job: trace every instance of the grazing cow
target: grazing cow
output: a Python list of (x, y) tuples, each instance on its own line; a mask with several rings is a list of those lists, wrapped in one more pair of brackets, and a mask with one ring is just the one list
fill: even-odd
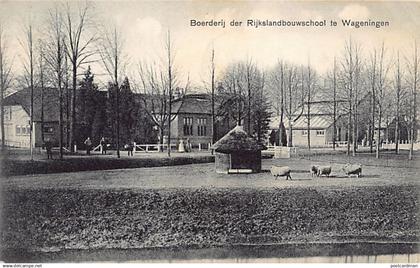
[(349, 175), (355, 175), (359, 178), (361, 176), (362, 170), (362, 166), (359, 164), (346, 164), (343, 168), (344, 173), (349, 177), (351, 176)]
[(318, 166), (318, 169), (317, 176), (326, 175), (328, 178), (331, 173), (331, 169), (332, 170), (331, 166)]
[(289, 167), (287, 166), (281, 166), (283, 167), (276, 166), (272, 166), (270, 170), (272, 175), (277, 179), (278, 177), (285, 176), (287, 181), (288, 179), (292, 180), (291, 175), (290, 176), (291, 171)]

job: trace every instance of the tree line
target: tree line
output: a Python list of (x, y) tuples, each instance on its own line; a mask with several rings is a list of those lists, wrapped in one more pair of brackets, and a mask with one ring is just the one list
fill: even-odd
[[(279, 133), (282, 138), (283, 118), (287, 118), (289, 123), (287, 139), (279, 139), (279, 145), (293, 146), (292, 126), (301, 116), (305, 117), (309, 134), (311, 104), (315, 97), (328, 101), (325, 107), (325, 114), (332, 114), (333, 130), (332, 142), (335, 150), (337, 138), (337, 125), (339, 118), (346, 119), (347, 141), (347, 154), (355, 156), (364, 131), (369, 141), (371, 152), (376, 151), (376, 157), (380, 158), (380, 147), (383, 140), (392, 137), (395, 143), (395, 153), (399, 154), (399, 146), (402, 124), (408, 129), (408, 139), (410, 144), (409, 159), (413, 158), (413, 146), (417, 136), (417, 110), (418, 101), (417, 97), (419, 78), (419, 68), (420, 58), (418, 54), (418, 43), (414, 40), (410, 51), (405, 55), (400, 51), (391, 51), (384, 42), (370, 51), (364, 50), (361, 44), (349, 38), (345, 43), (341, 53), (334, 58), (331, 69), (322, 76), (317, 74), (309, 64), (305, 67), (279, 60), (277, 64), (270, 73), (269, 91), (271, 103), (275, 113), (280, 117)], [(307, 147), (311, 148), (310, 135), (307, 135)], [(395, 125), (393, 134), (389, 132), (391, 122)], [(385, 127), (385, 137), (383, 137), (381, 131)]]

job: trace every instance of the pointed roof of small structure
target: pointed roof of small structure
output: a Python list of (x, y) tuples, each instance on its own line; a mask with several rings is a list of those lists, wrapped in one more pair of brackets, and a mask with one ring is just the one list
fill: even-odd
[(267, 148), (258, 142), (251, 136), (246, 132), (244, 130), (242, 126), (237, 126), (231, 130), (223, 137), (215, 143), (212, 147), (216, 152), (226, 153), (237, 152), (251, 151), (253, 152), (263, 150)]

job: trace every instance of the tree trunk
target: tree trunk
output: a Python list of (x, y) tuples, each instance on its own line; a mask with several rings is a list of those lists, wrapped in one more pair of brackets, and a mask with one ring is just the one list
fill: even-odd
[[(69, 142), (71, 149), (72, 152), (74, 152), (74, 144), (77, 144), (77, 141), (75, 140), (76, 130), (76, 97), (77, 77), (77, 69), (76, 62), (74, 59), (72, 62), (72, 84), (71, 105), (71, 113)], [(81, 115), (84, 116), (84, 114)]]
[(333, 86), (333, 150), (337, 149), (336, 148), (336, 135), (337, 131), (336, 122), (337, 106), (336, 99), (336, 59), (334, 56), (334, 61)]
[(348, 117), (347, 132), (348, 133), (347, 140), (347, 155), (350, 155), (350, 149), (352, 129), (352, 116), (351, 99), (350, 101)]
[(380, 142), (381, 136), (381, 127), (382, 113), (382, 109), (379, 105), (378, 110), (378, 128), (376, 144), (376, 158), (379, 158), (380, 156), (380, 152), (381, 140)]
[[(4, 114), (4, 105), (3, 107), (4, 101), (4, 94), (3, 81), (3, 77), (0, 78), (1, 83), (0, 88), (0, 116), (1, 134), (1, 149), (2, 151), (5, 150), (5, 133)], [(3, 76), (3, 70), (1, 70), (0, 75)], [(1, 62), (0, 64), (2, 64)]]
[(281, 80), (280, 87), (281, 101), (280, 114), (279, 133), (279, 146), (284, 146), (282, 136), (283, 138), (283, 133), (284, 121), (283, 123), (284, 115), (284, 78), (283, 63), (281, 63)]
[(288, 140), (288, 147), (293, 147), (293, 141), (292, 128), (291, 117), (288, 118), (289, 124), (289, 131), (288, 135), (289, 133), (288, 137), (289, 135)]
[[(399, 115), (397, 115), (396, 119), (395, 128), (395, 139), (394, 137), (395, 143), (395, 153), (398, 154), (399, 154)], [(398, 112), (396, 113), (398, 114)]]
[(357, 145), (358, 131), (357, 116), (356, 107), (354, 107), (353, 112), (352, 137), (352, 156), (354, 156), (356, 155)]

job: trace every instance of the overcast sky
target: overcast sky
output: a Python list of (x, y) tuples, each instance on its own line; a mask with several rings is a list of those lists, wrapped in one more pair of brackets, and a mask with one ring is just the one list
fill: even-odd
[[(126, 40), (125, 49), (130, 58), (129, 74), (134, 74), (137, 62), (158, 59), (163, 56), (163, 42), (166, 32), (170, 29), (176, 51), (175, 63), (181, 73), (189, 73), (192, 81), (196, 86), (202, 85), (201, 81), (207, 78), (211, 48), (213, 43), (216, 51), (216, 62), (219, 73), (230, 63), (236, 60), (251, 59), (263, 68), (270, 68), (281, 58), (297, 64), (307, 64), (309, 58), (312, 66), (321, 74), (329, 69), (335, 55), (339, 56), (343, 49), (345, 40), (350, 37), (361, 43), (366, 54), (373, 46), (379, 46), (383, 40), (391, 50), (400, 49), (407, 52), (412, 45), (415, 38), (420, 39), (420, 21), (417, 17), (420, 13), (420, 2), (414, 2), (288, 2), (266, 1), (196, 1), (192, 2), (180, 1), (157, 2), (153, 1), (96, 1), (94, 5), (94, 16), (100, 24), (115, 23), (121, 27)], [(48, 9), (54, 7), (55, 3), (46, 1), (18, 2), (0, 0), (0, 17), (6, 23), (12, 51), (16, 56), (15, 68), (18, 69), (21, 51), (17, 39), (22, 37), (22, 25), (27, 17), (32, 16), (36, 22), (41, 24), (48, 14)], [(228, 23), (232, 19), (243, 21), (248, 19), (303, 20), (336, 20), (340, 24), (336, 27), (306, 28), (279, 27), (263, 28), (235, 27), (190, 27), (190, 19), (200, 20), (223, 19)], [(391, 26), (377, 29), (370, 27), (356, 29), (340, 26), (342, 19), (389, 21)], [(95, 66), (93, 72), (103, 73), (99, 66)]]

